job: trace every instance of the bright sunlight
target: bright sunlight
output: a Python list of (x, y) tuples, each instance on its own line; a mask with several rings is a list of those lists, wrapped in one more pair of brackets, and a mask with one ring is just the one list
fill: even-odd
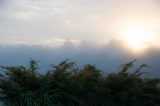
[(135, 52), (140, 52), (144, 50), (149, 47), (148, 43), (151, 42), (152, 36), (151, 30), (150, 32), (146, 27), (145, 29), (145, 26), (137, 24), (133, 24), (135, 25), (129, 25), (124, 29), (122, 33), (123, 35), (123, 39), (128, 48), (131, 49)]

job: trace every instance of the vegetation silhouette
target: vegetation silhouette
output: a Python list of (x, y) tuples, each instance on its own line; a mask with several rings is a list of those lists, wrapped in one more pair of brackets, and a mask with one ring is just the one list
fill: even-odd
[(51, 69), (45, 74), (38, 73), (38, 62), (35, 60), (31, 60), (29, 67), (19, 66), (13, 66), (7, 67), (1, 66), (0, 83), (0, 98), (4, 105), (5, 106), (160, 106), (160, 89), (159, 82), (160, 84), (160, 79), (146, 78), (142, 77), (143, 72), (140, 70), (148, 65), (144, 64), (140, 65), (137, 69), (133, 71), (129, 71), (134, 64), (135, 60), (122, 65), (122, 66), (118, 72), (105, 75), (102, 71), (98, 69), (93, 65), (88, 64), (81, 68), (76, 67), (75, 63), (67, 60), (63, 61), (57, 65), (53, 65)]

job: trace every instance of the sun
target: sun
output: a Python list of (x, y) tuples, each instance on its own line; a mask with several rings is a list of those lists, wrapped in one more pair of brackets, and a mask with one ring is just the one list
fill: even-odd
[(148, 44), (152, 38), (152, 36), (151, 31), (150, 31), (146, 28), (145, 27), (145, 26), (140, 25), (136, 24), (138, 25), (130, 25), (126, 27), (123, 31), (122, 36), (123, 34), (123, 39), (125, 43), (126, 46), (136, 52), (139, 52), (145, 50), (147, 48), (148, 48), (149, 45)]

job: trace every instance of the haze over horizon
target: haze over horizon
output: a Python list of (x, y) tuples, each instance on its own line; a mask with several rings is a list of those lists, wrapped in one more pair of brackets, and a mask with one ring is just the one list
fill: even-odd
[(74, 45), (71, 41), (67, 40), (66, 40), (62, 46), (56, 47), (45, 46), (35, 45), (12, 45), (0, 46), (0, 65), (7, 66), (27, 66), (29, 61), (32, 59), (34, 59), (38, 61), (40, 61), (39, 66), (41, 74), (46, 72), (43, 70), (49, 69), (51, 63), (52, 64), (57, 64), (62, 61), (66, 59), (68, 59), (71, 61), (76, 62), (76, 64), (80, 67), (84, 65), (85, 64), (94, 64), (105, 73), (109, 73), (118, 71), (120, 66), (120, 65), (125, 63), (136, 59), (137, 61), (135, 66), (134, 69), (136, 69), (139, 65), (143, 64), (147, 64), (150, 66), (142, 71), (148, 72), (150, 76), (154, 77), (158, 77), (160, 76), (160, 72), (158, 71), (160, 68), (160, 64), (159, 66), (160, 60), (160, 49), (158, 48), (148, 48), (145, 53), (140, 54), (136, 54), (126, 50), (121, 42), (116, 40), (112, 40), (107, 44), (103, 46), (96, 45), (96, 43), (90, 41), (84, 40), (78, 45)]

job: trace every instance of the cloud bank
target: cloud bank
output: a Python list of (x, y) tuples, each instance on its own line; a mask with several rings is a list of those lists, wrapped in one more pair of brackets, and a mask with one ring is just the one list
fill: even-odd
[[(147, 70), (146, 68), (147, 73), (150, 73), (152, 77), (153, 76), (159, 77), (160, 75), (159, 68), (160, 70), (160, 50), (156, 48), (152, 47), (147, 49), (146, 52), (142, 54), (144, 55), (136, 55), (134, 54), (130, 51), (126, 50), (120, 41), (112, 40), (107, 44), (102, 46), (97, 45), (95, 42), (86, 40), (82, 40), (79, 45), (73, 45), (75, 44), (68, 40), (66, 40), (63, 45), (62, 45), (58, 47), (54, 47), (35, 45), (19, 45), (13, 46), (1, 45), (0, 48), (0, 64), (3, 65), (27, 65), (27, 61), (31, 59), (35, 59), (39, 61), (40, 61), (40, 68), (44, 69), (48, 68), (50, 64), (56, 64), (63, 60), (68, 59), (77, 62), (78, 65), (81, 66), (85, 64), (95, 64), (98, 68), (104, 70), (106, 74), (107, 73), (114, 72), (118, 71), (120, 65), (127, 62), (132, 60), (137, 59), (137, 65), (143, 64), (144, 63), (149, 65), (150, 66)], [(41, 70), (42, 73), (44, 73), (44, 70)]]

